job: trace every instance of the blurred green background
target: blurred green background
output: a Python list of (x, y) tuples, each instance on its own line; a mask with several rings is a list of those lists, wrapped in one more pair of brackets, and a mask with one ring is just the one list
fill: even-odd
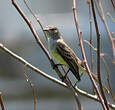
[[(2, 43), (11, 50), (32, 64), (48, 74), (55, 77), (59, 79), (55, 72), (51, 67), (49, 62), (47, 58), (41, 49), (37, 44), (33, 36), (28, 27), (17, 11), (13, 6), (10, 0), (2, 0), (0, 3), (0, 43)], [(32, 90), (26, 80), (24, 76), (24, 66), (19, 62), (4, 52), (0, 48), (0, 91), (3, 93), (3, 97), (5, 104), (6, 109), (11, 110), (33, 110), (33, 103)], [(65, 41), (75, 52), (82, 61), (81, 52), (79, 46), (78, 47), (79, 42), (77, 37), (77, 33), (75, 29), (75, 26), (72, 11), (72, 0), (32, 0), (28, 2), (28, 3), (39, 18), (44, 27), (47, 25), (56, 25), (59, 29)], [(55, 84), (41, 76), (26, 68), (26, 71), (33, 84), (34, 84), (37, 90), (37, 109), (42, 110), (76, 110), (76, 103), (70, 91), (56, 84)], [(88, 6), (84, 0), (77, 0), (77, 4), (78, 18), (79, 26), (83, 33), (83, 39), (89, 40), (89, 25)], [(97, 17), (100, 31), (101, 35), (101, 52), (108, 53), (111, 57), (112, 55), (111, 45), (103, 24), (98, 15)], [(23, 10), (34, 25), (37, 31), (39, 36), (46, 47), (48, 47), (44, 37), (40, 27), (35, 21), (27, 9), (25, 5), (22, 0), (17, 0), (17, 1)], [(102, 109), (100, 104), (85, 97), (79, 96), (82, 104), (85, 110), (100, 110)], [(92, 94), (92, 84), (87, 76), (83, 76), (81, 82), (77, 84), (79, 88), (88, 92)], [(108, 11), (115, 19), (115, 11), (113, 8), (110, 0), (104, 0), (102, 4), (103, 4), (105, 16)], [(107, 62), (109, 69), (110, 75), (110, 79), (112, 86), (114, 92), (115, 90), (115, 85), (114, 87), (115, 81), (114, 79), (115, 75), (115, 67), (109, 62)], [(110, 31), (111, 32), (115, 32), (115, 24), (111, 22), (111, 20), (106, 16), (107, 21)], [(106, 74), (103, 63), (101, 61), (101, 69), (103, 81), (104, 84), (107, 84), (106, 79)], [(88, 60), (90, 62), (89, 50), (89, 46), (86, 44), (84, 44), (85, 49)], [(93, 26), (93, 43), (96, 47), (96, 38), (95, 29)], [(75, 82), (75, 78), (70, 74), (67, 75)], [(93, 52), (94, 57), (94, 62), (96, 62), (96, 57), (95, 52)], [(95, 72), (96, 70), (96, 63), (95, 64)]]

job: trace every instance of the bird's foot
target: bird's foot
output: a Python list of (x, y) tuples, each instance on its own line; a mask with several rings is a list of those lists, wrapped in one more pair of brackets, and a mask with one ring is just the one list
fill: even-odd
[(61, 78), (62, 80), (63, 83), (64, 81), (65, 80), (70, 69), (69, 68), (65, 75)]
[(62, 76), (61, 78), (62, 82), (64, 82), (66, 78), (66, 76)]
[(53, 67), (53, 69), (57, 68), (58, 66), (62, 66), (62, 64), (54, 64)]

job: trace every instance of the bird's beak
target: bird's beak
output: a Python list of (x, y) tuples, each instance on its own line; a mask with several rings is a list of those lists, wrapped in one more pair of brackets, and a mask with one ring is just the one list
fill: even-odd
[(48, 41), (47, 32), (49, 31), (48, 28), (44, 28), (43, 30), (45, 35), (46, 41)]

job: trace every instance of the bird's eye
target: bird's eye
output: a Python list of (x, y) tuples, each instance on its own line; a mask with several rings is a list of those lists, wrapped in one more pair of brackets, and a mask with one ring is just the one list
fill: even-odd
[(55, 29), (51, 29), (51, 31), (55, 31)]
[(49, 30), (53, 33), (57, 33), (57, 29), (51, 29)]

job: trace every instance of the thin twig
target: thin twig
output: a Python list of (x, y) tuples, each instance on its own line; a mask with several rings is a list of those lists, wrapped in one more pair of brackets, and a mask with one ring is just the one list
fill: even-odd
[(0, 101), (1, 109), (4, 110), (5, 110), (4, 104), (2, 98), (2, 93), (0, 91)]
[[(108, 54), (104, 53), (100, 53), (101, 58), (104, 64), (107, 75), (107, 82), (109, 87), (109, 91), (107, 88), (103, 87), (107, 92), (108, 93), (110, 93), (112, 97), (112, 98), (115, 102), (115, 97), (113, 92), (112, 91), (111, 84), (110, 83), (109, 72), (107, 64), (104, 58), (104, 56), (105, 56), (109, 59), (107, 60), (112, 62), (112, 60), (110, 56)], [(97, 52), (97, 49), (92, 46), (87, 40), (84, 40), (84, 42), (88, 44), (93, 50)], [(103, 84), (103, 86), (104, 86), (104, 85)]]
[(26, 80), (29, 84), (32, 90), (33, 97), (34, 101), (34, 110), (36, 110), (36, 103), (37, 99), (36, 98), (35, 89), (34, 85), (29, 78), (26, 73), (26, 68), (25, 70), (26, 65), (24, 65), (24, 75), (26, 79)]
[(35, 19), (39, 24), (43, 32), (46, 39), (47, 42), (48, 40), (46, 34), (43, 29), (43, 27), (40, 21), (40, 20), (34, 13), (27, 3), (26, 0), (24, 0), (24, 2), (26, 6)]
[(114, 24), (115, 22), (115, 20), (109, 12), (108, 11), (106, 15), (110, 18), (110, 19)]
[(98, 6), (99, 6), (98, 10), (101, 18), (103, 22), (108, 35), (110, 41), (112, 46), (113, 55), (114, 61), (115, 59), (115, 46), (114, 41), (110, 32), (107, 24), (106, 21), (104, 14), (103, 8), (100, 0), (96, 0), (98, 1)]
[(94, 79), (93, 78), (92, 74), (89, 68), (86, 57), (83, 45), (83, 44), (82, 40), (83, 42), (82, 38), (81, 34), (82, 34), (80, 31), (78, 24), (77, 16), (76, 5), (76, 0), (73, 0), (73, 11), (74, 17), (76, 28), (77, 31), (80, 44), (81, 51), (84, 62), (84, 64), (88, 73), (89, 76), (93, 85), (93, 87), (94, 87), (97, 94), (99, 98), (101, 103), (104, 110), (107, 110), (104, 102), (102, 97), (96, 84)]
[[(92, 46), (92, 23), (91, 10), (91, 2), (89, 6), (89, 10), (90, 22), (90, 43)], [(94, 72), (93, 57), (92, 48), (90, 48), (90, 52), (91, 60), (91, 71)]]
[[(91, 1), (89, 0), (87, 0), (87, 3), (89, 7), (89, 20), (90, 28), (89, 26), (90, 30), (90, 40), (89, 41), (92, 46), (92, 22), (91, 9)], [(92, 49), (90, 46), (90, 61), (91, 59), (90, 64), (91, 71), (93, 74), (94, 70), (93, 57)], [(93, 86), (93, 91), (95, 94), (95, 90)]]
[(42, 43), (40, 39), (39, 38), (39, 37), (36, 32), (32, 24), (31, 25), (31, 21), (29, 21), (29, 20), (19, 6), (17, 5), (16, 0), (12, 0), (12, 3), (22, 17), (27, 24), (30, 29), (30, 30), (32, 33), (37, 43), (42, 49), (43, 51), (46, 55), (49, 60), (51, 60), (52, 59), (49, 53), (45, 47)]
[[(106, 53), (100, 53), (101, 58), (102, 56), (106, 56), (109, 62), (110, 61), (114, 66), (115, 64), (115, 63), (110, 56)], [(97, 48), (93, 47), (87, 40), (82, 40), (89, 45), (93, 50), (97, 52)]]
[(93, 15), (95, 27), (97, 36), (97, 74), (99, 82), (99, 84), (102, 96), (105, 104), (106, 108), (104, 106), (104, 109), (110, 110), (108, 104), (105, 94), (103, 88), (102, 84), (101, 75), (100, 68), (101, 70), (100, 65), (100, 35), (98, 27), (97, 18), (96, 19), (95, 9), (94, 5), (93, 0), (91, 0), (91, 3)]
[(93, 50), (97, 52), (97, 48), (96, 48), (92, 45), (91, 45), (89, 41), (85, 40), (82, 41), (86, 43), (93, 49)]
[[(39, 74), (45, 78), (53, 82), (54, 83), (55, 83), (63, 87), (68, 88), (66, 84), (55, 78), (45, 73), (34, 66), (32, 65), (21, 57), (17, 55), (11, 51), (2, 44), (0, 42), (0, 48), (6, 53), (12, 57), (20, 62), (25, 65), (32, 70), (36, 72), (35, 73)], [(97, 97), (96, 95), (93, 95), (86, 92), (76, 87), (75, 88), (76, 92), (86, 97), (99, 102), (100, 101)], [(109, 104), (110, 107), (115, 110), (115, 105), (113, 104)]]
[(107, 64), (103, 56), (102, 59), (102, 60), (104, 64), (106, 70), (107, 76), (107, 80), (110, 93), (114, 102), (115, 102), (115, 97), (111, 87), (110, 80), (109, 72)]
[(115, 10), (115, 1), (113, 0), (111, 0), (112, 4)]
[[(17, 0), (12, 0), (12, 3), (22, 17), (25, 21), (30, 29), (37, 43), (41, 48), (46, 55), (50, 62), (52, 66), (55, 65), (55, 64), (51, 57), (49, 53), (41, 41), (36, 32), (33, 26), (22, 10), (18, 5), (16, 1)], [(64, 84), (65, 82), (68, 87), (72, 92), (76, 100), (78, 107), (79, 110), (82, 110), (82, 107), (80, 102), (78, 98), (78, 96), (75, 90), (74, 89), (74, 88), (71, 81), (70, 81), (68, 77), (64, 80)], [(58, 67), (54, 67), (56, 68), (54, 69), (58, 75), (60, 79), (64, 76), (62, 74), (59, 70)]]
[[(87, 0), (87, 4), (89, 5), (89, 17), (90, 29), (90, 43), (92, 46), (92, 22), (91, 9), (91, 1), (89, 0)], [(90, 46), (90, 51), (91, 63), (91, 71), (94, 72), (93, 57), (92, 48)]]

